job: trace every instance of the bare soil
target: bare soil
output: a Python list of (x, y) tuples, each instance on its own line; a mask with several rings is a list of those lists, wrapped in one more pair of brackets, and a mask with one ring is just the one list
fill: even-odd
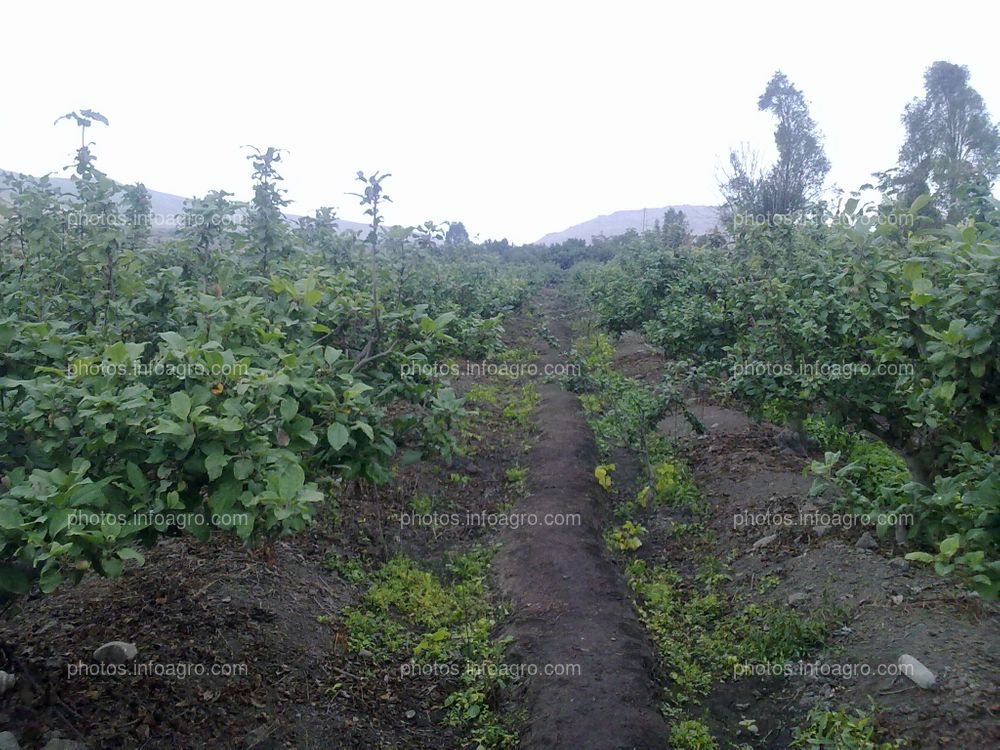
[[(544, 519), (547, 515), (572, 514), (580, 523), (557, 525), (538, 524), (509, 531), (501, 537), (504, 545), (495, 560), (502, 588), (514, 604), (515, 613), (507, 630), (515, 639), (514, 655), (523, 663), (537, 665), (540, 674), (527, 684), (526, 695), (529, 720), (523, 746), (527, 748), (664, 748), (668, 730), (657, 709), (653, 651), (630, 604), (624, 580), (606, 554), (601, 533), (606, 514), (592, 473), (597, 461), (595, 444), (575, 396), (553, 383), (540, 387), (541, 402), (535, 416), (543, 431), (529, 458), (529, 493), (514, 509)], [(555, 290), (547, 288), (542, 297), (542, 310), (550, 332), (568, 348), (569, 334)], [(545, 668), (576, 665), (580, 671), (561, 676), (545, 676)], [(541, 357), (540, 364), (559, 362), (559, 352), (549, 348)]]
[[(877, 550), (856, 547), (862, 535), (875, 529), (858, 525), (817, 528), (825, 513), (832, 513), (833, 497), (808, 498), (812, 480), (805, 473), (812, 457), (796, 456), (780, 444), (778, 426), (754, 421), (738, 410), (701, 399), (688, 404), (708, 429), (705, 435), (694, 435), (685, 419), (669, 418), (660, 425), (661, 431), (677, 439), (710, 506), (709, 523), (716, 542), (708, 554), (731, 561), (731, 592), (807, 612), (829, 602), (843, 609), (844, 624), (816, 659), (827, 664), (846, 665), (856, 673), (850, 676), (798, 675), (786, 678), (746, 677), (718, 684), (706, 707), (716, 736), (762, 748), (787, 748), (792, 738), (791, 731), (813, 706), (869, 709), (873, 700), (888, 735), (909, 740), (908, 747), (940, 750), (996, 750), (1000, 743), (1000, 609), (963, 590), (956, 581), (936, 576), (931, 569), (901, 559), (911, 548), (889, 539), (877, 539)], [(690, 550), (669, 535), (678, 512), (664, 507), (648, 521), (647, 552), (692, 575)], [(663, 358), (633, 337), (623, 342), (615, 362), (623, 371), (643, 379), (655, 374)], [(879, 665), (892, 665), (904, 653), (915, 656), (937, 676), (937, 686), (925, 691), (904, 676), (878, 676)], [(761, 730), (755, 740), (734, 731), (742, 719), (753, 719)], [(767, 576), (778, 581), (764, 593), (754, 593)], [(867, 667), (872, 675), (856, 674)]]

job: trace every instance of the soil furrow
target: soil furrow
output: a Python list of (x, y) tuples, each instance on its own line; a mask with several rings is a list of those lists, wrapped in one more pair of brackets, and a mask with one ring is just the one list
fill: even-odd
[[(537, 665), (538, 673), (526, 683), (528, 723), (523, 748), (611, 749), (664, 747), (668, 729), (657, 709), (653, 651), (631, 605), (624, 580), (604, 552), (600, 530), (603, 511), (592, 474), (597, 456), (593, 438), (580, 410), (577, 398), (556, 384), (539, 384), (540, 402), (535, 416), (542, 429), (539, 441), (529, 457), (528, 494), (513, 511), (534, 515), (540, 522), (504, 531), (503, 546), (493, 562), (503, 591), (515, 606), (508, 633), (514, 638), (510, 656), (524, 664)], [(546, 289), (541, 298), (546, 324), (556, 337), (568, 344), (568, 330), (558, 314), (559, 301), (556, 290)], [(545, 524), (546, 514), (578, 515), (579, 523), (556, 525)], [(541, 365), (558, 362), (559, 353), (553, 350), (541, 357)], [(550, 668), (568, 670), (561, 676), (544, 674)]]

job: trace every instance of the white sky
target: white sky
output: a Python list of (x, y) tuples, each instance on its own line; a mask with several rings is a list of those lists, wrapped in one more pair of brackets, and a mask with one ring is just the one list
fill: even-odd
[(995, 120), (1000, 116), (1000, 48), (996, 43), (1000, 3), (953, 1), (943, 4), (843, 0), (821, 6), (799, 2), (633, 2), (476, 1), (279, 2), (50, 2), (6, 2), (0, 10), (4, 74), (0, 113), (0, 167), (36, 174), (62, 169), (79, 140), (75, 128), (52, 120), (71, 109), (94, 108), (109, 117), (112, 127), (94, 129), (98, 166), (120, 181), (142, 180), (153, 189), (188, 196), (219, 188), (249, 196), (249, 168), (241, 144), (289, 148), (283, 171), (296, 214), (333, 204), (344, 219), (363, 219), (350, 192), (357, 169), (391, 171), (386, 219), (397, 224), (462, 219), (472, 235), (526, 242), (605, 212), (671, 204), (718, 204), (716, 177), (730, 147), (745, 142), (773, 154), (770, 119), (755, 104), (771, 74), (780, 67), (804, 93), (826, 138), (832, 181), (848, 191), (869, 180), (870, 172), (892, 166), (903, 136), (899, 117), (905, 103), (921, 92), (923, 70), (938, 58), (967, 65)]

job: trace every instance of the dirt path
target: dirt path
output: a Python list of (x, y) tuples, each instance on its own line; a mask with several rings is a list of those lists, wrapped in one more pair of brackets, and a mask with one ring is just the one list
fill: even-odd
[[(538, 385), (541, 399), (536, 416), (542, 430), (539, 442), (529, 457), (528, 494), (512, 512), (536, 514), (542, 521), (546, 514), (580, 514), (578, 525), (526, 525), (506, 531), (494, 563), (504, 593), (515, 605), (508, 633), (515, 639), (511, 649), (511, 660), (538, 666), (538, 674), (527, 683), (528, 726), (522, 748), (565, 748), (574, 750), (665, 747), (667, 728), (656, 707), (656, 691), (651, 676), (655, 665), (652, 649), (626, 595), (626, 583), (606, 556), (599, 527), (603, 512), (593, 475), (597, 457), (593, 438), (580, 411), (577, 398), (554, 383)], [(569, 344), (569, 328), (560, 316), (561, 302), (555, 289), (545, 289), (541, 297), (541, 308), (550, 331), (564, 346)], [(543, 674), (547, 667), (573, 667), (579, 665), (578, 672), (555, 677)], [(539, 358), (540, 368), (560, 361), (560, 353), (551, 348)]]

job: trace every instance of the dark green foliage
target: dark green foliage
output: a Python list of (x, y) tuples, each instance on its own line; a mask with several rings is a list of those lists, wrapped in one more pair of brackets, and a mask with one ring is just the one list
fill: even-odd
[(787, 216), (803, 210), (817, 200), (830, 167), (816, 126), (810, 115), (804, 95), (778, 70), (769, 82), (758, 102), (759, 110), (771, 113), (777, 121), (774, 136), (779, 158), (769, 170), (758, 167), (755, 156), (748, 152), (730, 152), (730, 173), (720, 186), (730, 214), (747, 214), (757, 221), (771, 222), (775, 216)]
[(864, 212), (851, 200), (831, 226), (812, 224), (751, 227), (722, 247), (663, 249), (639, 236), (610, 263), (582, 268), (577, 278), (600, 322), (611, 331), (640, 330), (678, 366), (697, 362), (700, 384), (710, 379), (721, 392), (745, 404), (752, 413), (796, 423), (819, 411), (839, 423), (863, 428), (911, 454), (933, 485), (901, 482), (907, 471), (897, 455), (877, 450), (869, 440), (836, 447), (853, 471), (865, 467), (856, 495), (863, 512), (895, 510), (913, 513), (916, 521), (910, 537), (932, 548), (953, 535), (961, 535), (958, 554), (974, 554), (965, 568), (977, 575), (977, 589), (992, 596), (1000, 570), (994, 570), (1000, 534), (1000, 497), (995, 472), (996, 440), (1000, 424), (1000, 215), (993, 200), (985, 222), (912, 231), (927, 197), (906, 208), (887, 213)]
[(283, 150), (271, 147), (263, 151), (251, 146), (253, 153), (246, 158), (253, 164), (254, 194), (250, 207), (248, 234), (251, 251), (258, 255), (261, 275), (267, 275), (272, 258), (286, 258), (290, 249), (289, 230), (281, 210), (290, 203), (285, 197), (286, 191), (279, 186), (283, 179), (274, 165), (280, 163)]
[(454, 245), (459, 244), (463, 244), (469, 241), (469, 236), (467, 230), (462, 222), (450, 222), (445, 237), (445, 241), (449, 244)]
[(969, 85), (969, 72), (966, 67), (938, 60), (926, 70), (924, 80), (925, 92), (923, 98), (915, 99), (906, 106), (902, 119), (906, 130), (906, 140), (899, 153), (899, 170), (889, 181), (903, 200), (911, 200), (929, 188), (934, 193), (936, 209), (949, 221), (957, 221), (971, 215), (981, 217), (984, 197), (989, 195), (991, 186), (1000, 172), (1000, 129), (991, 119), (981, 95)]
[[(163, 534), (186, 530), (204, 539), (216, 527), (252, 541), (299, 530), (314, 516), (316, 503), (348, 482), (387, 483), (399, 460), (452, 454), (456, 429), (465, 417), (464, 402), (433, 369), (461, 354), (484, 356), (501, 348), (502, 314), (519, 308), (533, 288), (516, 267), (471, 246), (438, 259), (432, 249), (441, 232), (401, 230), (403, 245), (424, 251), (419, 274), (397, 276), (367, 263), (352, 237), (335, 234), (333, 211), (322, 210), (292, 233), (285, 220), (276, 149), (254, 150), (255, 197), (242, 228), (237, 223), (242, 209), (220, 190), (188, 203), (182, 226), (173, 238), (157, 241), (148, 234), (149, 195), (141, 185), (124, 189), (97, 170), (87, 143), (77, 151), (73, 195), (59, 196), (46, 179), (11, 178), (0, 208), (0, 561), (17, 561), (36, 573), (45, 592), (90, 570), (114, 577), (125, 560), (142, 560), (138, 549)], [(25, 582), (12, 566), (0, 566), (0, 587), (23, 592)], [(372, 258), (390, 252), (373, 230)], [(377, 313), (380, 351), (370, 348)]]

